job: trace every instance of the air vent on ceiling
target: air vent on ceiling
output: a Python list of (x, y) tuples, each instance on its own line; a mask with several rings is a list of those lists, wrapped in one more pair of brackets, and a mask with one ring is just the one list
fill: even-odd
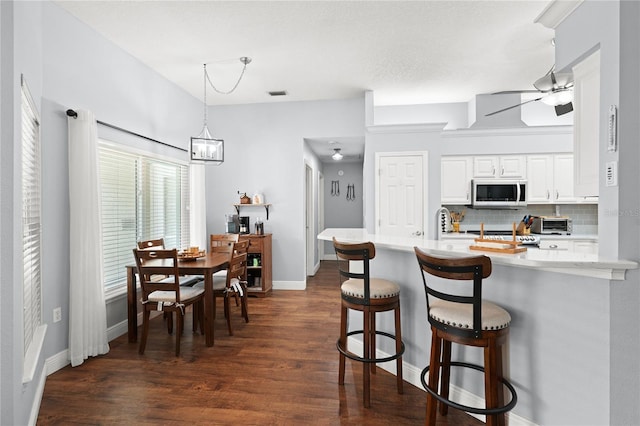
[(269, 91), (268, 94), (273, 97), (278, 96), (286, 96), (287, 94), (287, 92), (283, 90), (281, 91)]

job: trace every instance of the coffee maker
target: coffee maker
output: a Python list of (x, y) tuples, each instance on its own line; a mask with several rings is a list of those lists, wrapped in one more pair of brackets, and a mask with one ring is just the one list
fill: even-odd
[(226, 233), (239, 233), (240, 226), (238, 216), (237, 214), (227, 214), (226, 216), (225, 214), (226, 229)]
[(249, 222), (250, 217), (248, 216), (240, 216), (238, 217), (239, 223), (239, 233), (242, 234), (249, 234), (250, 232), (250, 220)]

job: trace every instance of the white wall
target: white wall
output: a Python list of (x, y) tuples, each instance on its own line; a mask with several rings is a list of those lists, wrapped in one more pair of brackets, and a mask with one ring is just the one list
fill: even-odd
[[(258, 191), (264, 194), (266, 202), (271, 203), (270, 218), (265, 223), (265, 233), (273, 233), (273, 284), (305, 281), (304, 210), (304, 172), (303, 155), (305, 138), (345, 137), (362, 137), (364, 132), (364, 98), (332, 101), (294, 102), (210, 107), (210, 129), (215, 137), (222, 137), (225, 141), (225, 162), (219, 166), (206, 167), (207, 211), (207, 234), (224, 232), (224, 215), (235, 211), (231, 205), (239, 201), (237, 190), (251, 194)], [(253, 221), (262, 212), (246, 209)]]
[[(201, 130), (201, 103), (90, 29), (52, 2), (17, 2), (1, 1), (0, 6), (2, 53), (1, 95), (2, 133), (0, 184), (2, 209), (0, 213), (0, 266), (2, 289), (0, 304), (1, 349), (0, 390), (0, 424), (27, 424), (32, 415), (36, 415), (43, 384), (44, 360), (64, 352), (68, 348), (69, 242), (67, 123), (66, 108), (94, 110), (98, 119), (168, 143), (187, 148), (190, 136)], [(20, 75), (24, 73), (41, 116), (43, 217), (42, 230), (43, 321), (49, 325), (33, 383), (22, 385), (22, 312), (21, 199), (19, 126), (20, 114)], [(99, 127), (100, 136), (167, 155), (178, 156), (186, 160), (186, 153), (159, 147), (153, 143)], [(119, 298), (108, 305), (108, 327), (126, 320), (126, 298)], [(52, 309), (62, 307), (62, 322), (52, 323)]]
[(40, 27), (43, 18), (40, 4), (31, 5), (24, 3), (0, 2), (1, 16), (1, 34), (2, 73), (0, 102), (2, 127), (0, 166), (0, 201), (2, 208), (0, 212), (0, 281), (1, 285), (0, 308), (0, 358), (2, 362), (0, 372), (0, 424), (27, 424), (32, 410), (32, 402), (37, 399), (41, 384), (40, 380), (45, 358), (41, 352), (36, 363), (35, 380), (22, 384), (24, 343), (23, 339), (22, 288), (23, 274), (21, 208), (22, 204), (21, 165), (21, 91), (20, 87), (21, 73), (26, 78), (37, 109), (41, 110), (42, 76), (42, 34)]
[[(601, 59), (600, 77), (601, 81), (600, 100), (600, 171), (604, 170), (605, 162), (618, 160), (619, 178), (619, 187), (606, 187), (601, 176), (599, 191), (599, 236), (600, 252), (613, 257), (637, 260), (640, 256), (640, 231), (638, 219), (640, 208), (640, 194), (637, 189), (640, 182), (639, 122), (640, 114), (640, 91), (638, 77), (640, 73), (640, 36), (638, 26), (640, 19), (640, 5), (636, 2), (622, 2), (586, 1), (559, 25), (556, 31), (556, 62), (560, 68), (567, 68), (579, 62), (595, 50), (600, 49)], [(640, 424), (640, 409), (636, 399), (640, 392), (640, 366), (637, 361), (637, 355), (640, 350), (640, 291), (639, 286), (640, 276), (635, 269), (627, 273), (626, 282), (610, 282), (610, 358), (609, 362), (611, 391), (609, 397), (610, 413), (609, 422), (616, 425), (629, 424)], [(610, 153), (606, 150), (606, 116), (609, 105), (618, 105), (618, 152)]]

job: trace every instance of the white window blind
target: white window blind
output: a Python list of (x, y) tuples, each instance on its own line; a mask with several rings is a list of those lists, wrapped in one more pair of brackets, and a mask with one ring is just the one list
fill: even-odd
[(140, 240), (164, 238), (166, 248), (185, 248), (189, 246), (189, 192), (188, 165), (119, 150), (105, 144), (100, 146), (100, 173), (102, 205), (104, 266), (105, 270), (105, 290), (109, 291), (124, 285), (126, 281), (126, 273), (125, 266), (134, 263), (132, 250)]
[(40, 124), (36, 109), (26, 84), (23, 79), (22, 84), (21, 110), (22, 180), (23, 261), (24, 265), (23, 286), (24, 354), (32, 342), (36, 329), (40, 326), (42, 319), (41, 292), (41, 164), (40, 137)]

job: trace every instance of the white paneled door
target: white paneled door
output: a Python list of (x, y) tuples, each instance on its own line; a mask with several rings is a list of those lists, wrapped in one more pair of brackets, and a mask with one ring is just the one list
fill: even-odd
[(415, 236), (422, 235), (424, 231), (423, 219), (424, 215), (424, 184), (423, 155), (395, 155), (380, 155), (378, 159), (378, 180), (377, 197), (378, 201), (377, 210), (378, 214), (377, 233), (383, 235), (408, 236)]

